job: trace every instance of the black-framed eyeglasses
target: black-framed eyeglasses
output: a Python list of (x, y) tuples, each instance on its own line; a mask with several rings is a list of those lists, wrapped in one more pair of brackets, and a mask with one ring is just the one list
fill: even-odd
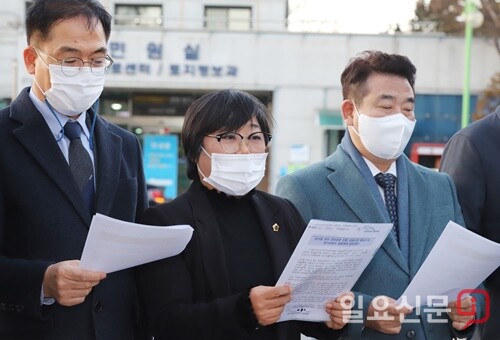
[(89, 64), (92, 73), (97, 76), (103, 76), (108, 70), (115, 61), (108, 55), (105, 57), (93, 58), (88, 61), (84, 61), (80, 58), (76, 57), (68, 57), (61, 60), (53, 57), (42, 51), (36, 48), (34, 48), (36, 52), (41, 59), (40, 53), (50, 58), (60, 64), (62, 73), (65, 75), (70, 77), (75, 76), (80, 73), (85, 64)]
[(243, 140), (246, 139), (247, 146), (251, 152), (256, 153), (264, 152), (269, 142), (271, 141), (272, 135), (268, 133), (264, 132), (256, 132), (252, 133), (246, 137), (238, 133), (234, 132), (228, 132), (215, 135), (207, 135), (205, 136), (217, 139), (223, 151), (227, 153), (235, 153), (239, 151)]

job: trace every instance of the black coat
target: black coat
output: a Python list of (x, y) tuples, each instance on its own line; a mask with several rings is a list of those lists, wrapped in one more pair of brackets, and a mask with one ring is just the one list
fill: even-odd
[[(467, 228), (500, 244), (500, 105), (495, 112), (461, 130), (451, 138), (445, 148), (441, 164), (441, 170), (450, 174), (456, 185), (458, 197)], [(485, 280), (484, 285), (490, 296), (490, 310), (491, 314), (486, 324), (478, 326), (483, 330), (482, 340), (494, 340), (499, 339), (500, 331), (500, 268), (499, 268)]]
[[(79, 192), (68, 165), (54, 137), (41, 114), (35, 107), (26, 88), (10, 106), (0, 111), (0, 339), (111, 339), (121, 340), (133, 338), (138, 314), (138, 305), (133, 270), (126, 270), (110, 274), (96, 287), (83, 303), (72, 307), (64, 307), (58, 304), (40, 306), (41, 289), (45, 270), (51, 263), (80, 258), (91, 221), (91, 214), (86, 210), (83, 198), (74, 192)], [(105, 121), (98, 116), (95, 128), (96, 212), (131, 222), (146, 208), (147, 202), (139, 142), (132, 134)]]
[[(156, 340), (163, 339), (229, 339), (234, 340), (243, 338), (244, 331), (240, 325), (236, 313), (236, 305), (240, 294), (231, 294), (222, 243), (215, 216), (211, 208), (207, 194), (199, 181), (194, 181), (186, 192), (171, 202), (147, 209), (140, 222), (152, 225), (165, 225), (190, 224), (194, 230), (192, 238), (185, 249), (180, 255), (145, 265), (139, 268), (138, 273), (139, 293), (145, 309), (148, 322)], [(287, 200), (256, 190), (251, 199), (256, 211), (269, 251), (276, 282), (287, 263), (304, 230), (305, 224), (295, 207)], [(284, 322), (278, 325), (278, 339), (291, 340), (300, 338), (300, 331), (321, 337), (337, 338), (340, 332), (327, 329), (322, 323)], [(273, 231), (273, 224), (279, 224), (279, 231)]]

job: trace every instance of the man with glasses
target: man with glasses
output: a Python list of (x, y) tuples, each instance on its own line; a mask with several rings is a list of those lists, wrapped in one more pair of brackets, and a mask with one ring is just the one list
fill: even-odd
[(26, 20), (27, 45), (23, 54), (26, 69), (33, 79), (32, 86), (24, 89), (10, 106), (0, 112), (0, 339), (133, 339), (139, 337), (137, 296), (133, 272), (129, 270), (108, 274), (85, 270), (79, 267), (79, 261), (93, 214), (99, 213), (127, 221), (134, 221), (146, 207), (147, 200), (139, 141), (132, 134), (103, 120), (92, 107), (102, 93), (106, 72), (113, 63), (106, 46), (110, 34), (111, 18), (98, 0), (35, 0), (27, 11)]
[[(71, 77), (76, 76), (84, 71), (89, 71), (98, 77), (103, 77), (109, 68), (113, 64), (113, 60), (108, 54), (104, 57), (93, 58), (86, 62), (78, 57), (67, 57), (61, 60), (55, 58), (47, 54), (36, 48), (34, 48), (38, 56), (41, 57), (40, 54), (42, 54), (46, 57), (52, 60), (55, 64), (60, 64), (61, 68), (61, 72), (66, 76)], [(83, 68), (87, 63), (90, 68)], [(44, 62), (48, 69), (50, 67)], [(43, 63), (43, 57), (42, 60)]]

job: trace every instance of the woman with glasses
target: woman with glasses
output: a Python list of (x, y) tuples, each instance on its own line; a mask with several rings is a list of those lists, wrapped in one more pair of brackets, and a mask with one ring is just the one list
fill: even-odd
[(291, 295), (290, 287), (275, 287), (276, 282), (298, 242), (305, 227), (305, 223), (294, 206), (288, 201), (255, 189), (264, 176), (268, 145), (271, 140), (272, 117), (265, 106), (254, 97), (242, 91), (232, 89), (208, 93), (195, 101), (187, 110), (181, 137), (188, 164), (187, 175), (193, 182), (187, 191), (171, 202), (147, 209), (140, 222), (152, 225), (190, 224), (194, 229), (193, 237), (181, 255), (144, 265), (138, 269), (139, 291), (150, 330), (155, 339), (278, 339), (289, 340), (300, 339), (300, 332), (319, 338), (338, 339), (351, 311), (341, 309), (341, 304), (333, 300), (324, 306), (331, 319), (324, 324), (292, 321), (276, 323)]

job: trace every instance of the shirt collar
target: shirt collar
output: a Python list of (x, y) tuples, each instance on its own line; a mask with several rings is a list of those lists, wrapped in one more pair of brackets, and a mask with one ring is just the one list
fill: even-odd
[[(59, 139), (62, 131), (61, 125), (63, 126), (71, 119), (55, 110), (55, 108), (53, 112), (49, 107), (45, 101), (41, 101), (34, 93), (34, 91), (29, 91), (29, 96), (35, 106), (42, 115), (46, 122), (55, 139)], [(81, 125), (83, 132), (88, 140), (90, 136), (90, 131), (86, 124), (86, 112), (84, 112), (75, 120)]]
[[(362, 156), (364, 161), (365, 161), (369, 169), (372, 174), (372, 176), (374, 176), (381, 172), (372, 162), (363, 156)], [(385, 173), (389, 173), (392, 174), (397, 177), (397, 172), (396, 161), (395, 161), (393, 162), (392, 162), (389, 168)]]

